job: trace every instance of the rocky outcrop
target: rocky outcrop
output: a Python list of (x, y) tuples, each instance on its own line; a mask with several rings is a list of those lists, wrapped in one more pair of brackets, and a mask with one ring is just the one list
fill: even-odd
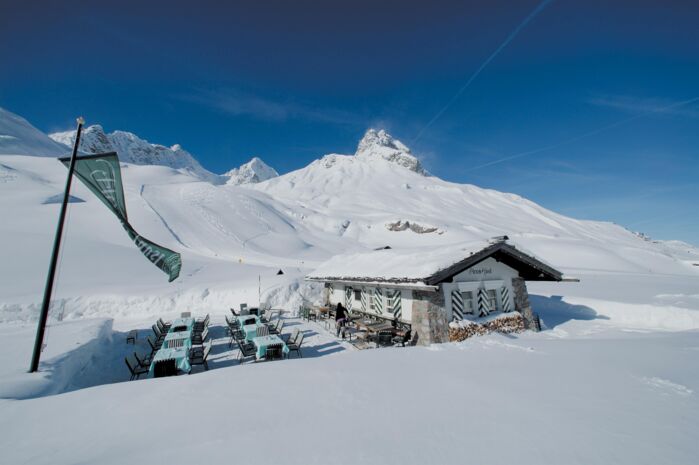
[(355, 157), (372, 158), (379, 157), (409, 169), (412, 171), (425, 175), (429, 174), (424, 169), (420, 162), (402, 142), (394, 138), (384, 130), (369, 129), (360, 141), (357, 149), (355, 153)]
[(386, 228), (390, 231), (402, 231), (409, 230), (418, 234), (423, 234), (436, 232), (441, 235), (441, 232), (436, 227), (420, 225), (420, 224), (414, 222), (398, 220), (397, 222), (387, 223)]

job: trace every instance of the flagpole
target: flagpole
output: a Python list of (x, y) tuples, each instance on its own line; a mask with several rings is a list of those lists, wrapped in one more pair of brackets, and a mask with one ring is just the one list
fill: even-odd
[(80, 116), (77, 120), (77, 130), (69, 167), (62, 204), (59, 217), (51, 258), (38, 325), (31, 364), (29, 372), (32, 373), (38, 371), (48, 313), (54, 282), (57, 263), (60, 247), (72, 181), (84, 119)]

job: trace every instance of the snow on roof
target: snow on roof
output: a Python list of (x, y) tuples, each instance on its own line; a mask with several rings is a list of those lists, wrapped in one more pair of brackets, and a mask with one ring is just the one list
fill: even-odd
[(310, 279), (328, 279), (360, 281), (388, 281), (421, 282), (428, 277), (457, 263), (467, 257), (489, 246), (487, 242), (480, 241), (456, 246), (426, 247), (410, 249), (384, 249), (367, 252), (344, 254), (335, 256), (320, 266), (306, 277)]
[(323, 264), (306, 277), (311, 280), (379, 282), (401, 282), (431, 285), (441, 280), (440, 275), (448, 271), (452, 267), (467, 260), (472, 256), (478, 254), (477, 261), (487, 258), (489, 249), (495, 252), (505, 249), (517, 254), (517, 259), (526, 260), (528, 266), (532, 266), (544, 272), (556, 281), (562, 277), (556, 269), (509, 243), (503, 242), (495, 243), (479, 241), (450, 246), (428, 247), (409, 249), (386, 249), (367, 252), (338, 255)]

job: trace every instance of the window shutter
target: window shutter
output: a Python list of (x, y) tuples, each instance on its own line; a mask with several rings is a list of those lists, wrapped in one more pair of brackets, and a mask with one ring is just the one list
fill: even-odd
[(384, 307), (383, 296), (383, 292), (381, 288), (377, 286), (374, 290), (374, 311), (380, 316), (383, 312)]
[(482, 317), (487, 316), (491, 311), (489, 303), (488, 294), (485, 288), (481, 287), (478, 291), (478, 298), (477, 296), (478, 304), (479, 316)]
[(508, 288), (506, 287), (508, 286), (503, 285), (500, 290), (502, 307), (503, 311), (504, 312), (508, 312), (512, 311), (512, 306)]
[(388, 291), (387, 295), (388, 301), (389, 311), (393, 314), (396, 319), (400, 319), (402, 315), (402, 311), (401, 292), (400, 290), (395, 290), (391, 291)]
[(457, 288), (451, 291), (452, 312), (452, 316), (453, 320), (459, 321), (463, 320), (464, 306), (463, 298), (460, 291)]

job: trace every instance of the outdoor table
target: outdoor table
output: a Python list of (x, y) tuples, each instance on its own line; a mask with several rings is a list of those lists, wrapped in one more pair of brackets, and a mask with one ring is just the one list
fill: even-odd
[(261, 336), (253, 338), (253, 343), (256, 348), (256, 356), (258, 359), (264, 357), (266, 353), (267, 346), (277, 343), (282, 343), (282, 350), (284, 355), (288, 357), (289, 349), (282, 339), (276, 335), (268, 335), (266, 336)]
[(245, 340), (249, 342), (251, 342), (257, 335), (257, 328), (260, 327), (265, 326), (261, 323), (257, 322), (256, 323), (247, 325), (244, 325), (242, 328), (245, 335)]
[(175, 332), (168, 332), (165, 337), (163, 343), (163, 348), (169, 349), (167, 348), (186, 347), (191, 348), (192, 344), (192, 331), (177, 331)]
[(195, 321), (194, 318), (177, 318), (172, 321), (169, 332), (180, 332), (175, 329), (183, 328), (184, 331), (190, 331), (193, 329)]
[(247, 320), (254, 320), (256, 324), (257, 323), (260, 323), (260, 320), (258, 316), (254, 315), (241, 315), (237, 317), (236, 317), (241, 327), (246, 325)]
[(180, 347), (171, 349), (161, 348), (154, 356), (150, 366), (148, 376), (152, 378), (154, 374), (155, 363), (162, 360), (175, 359), (178, 370), (188, 373), (191, 371), (191, 366), (189, 360), (189, 347)]
[(394, 329), (391, 323), (385, 322), (379, 322), (373, 324), (365, 325), (366, 329), (370, 332), (377, 332), (386, 330), (390, 330), (392, 331)]

